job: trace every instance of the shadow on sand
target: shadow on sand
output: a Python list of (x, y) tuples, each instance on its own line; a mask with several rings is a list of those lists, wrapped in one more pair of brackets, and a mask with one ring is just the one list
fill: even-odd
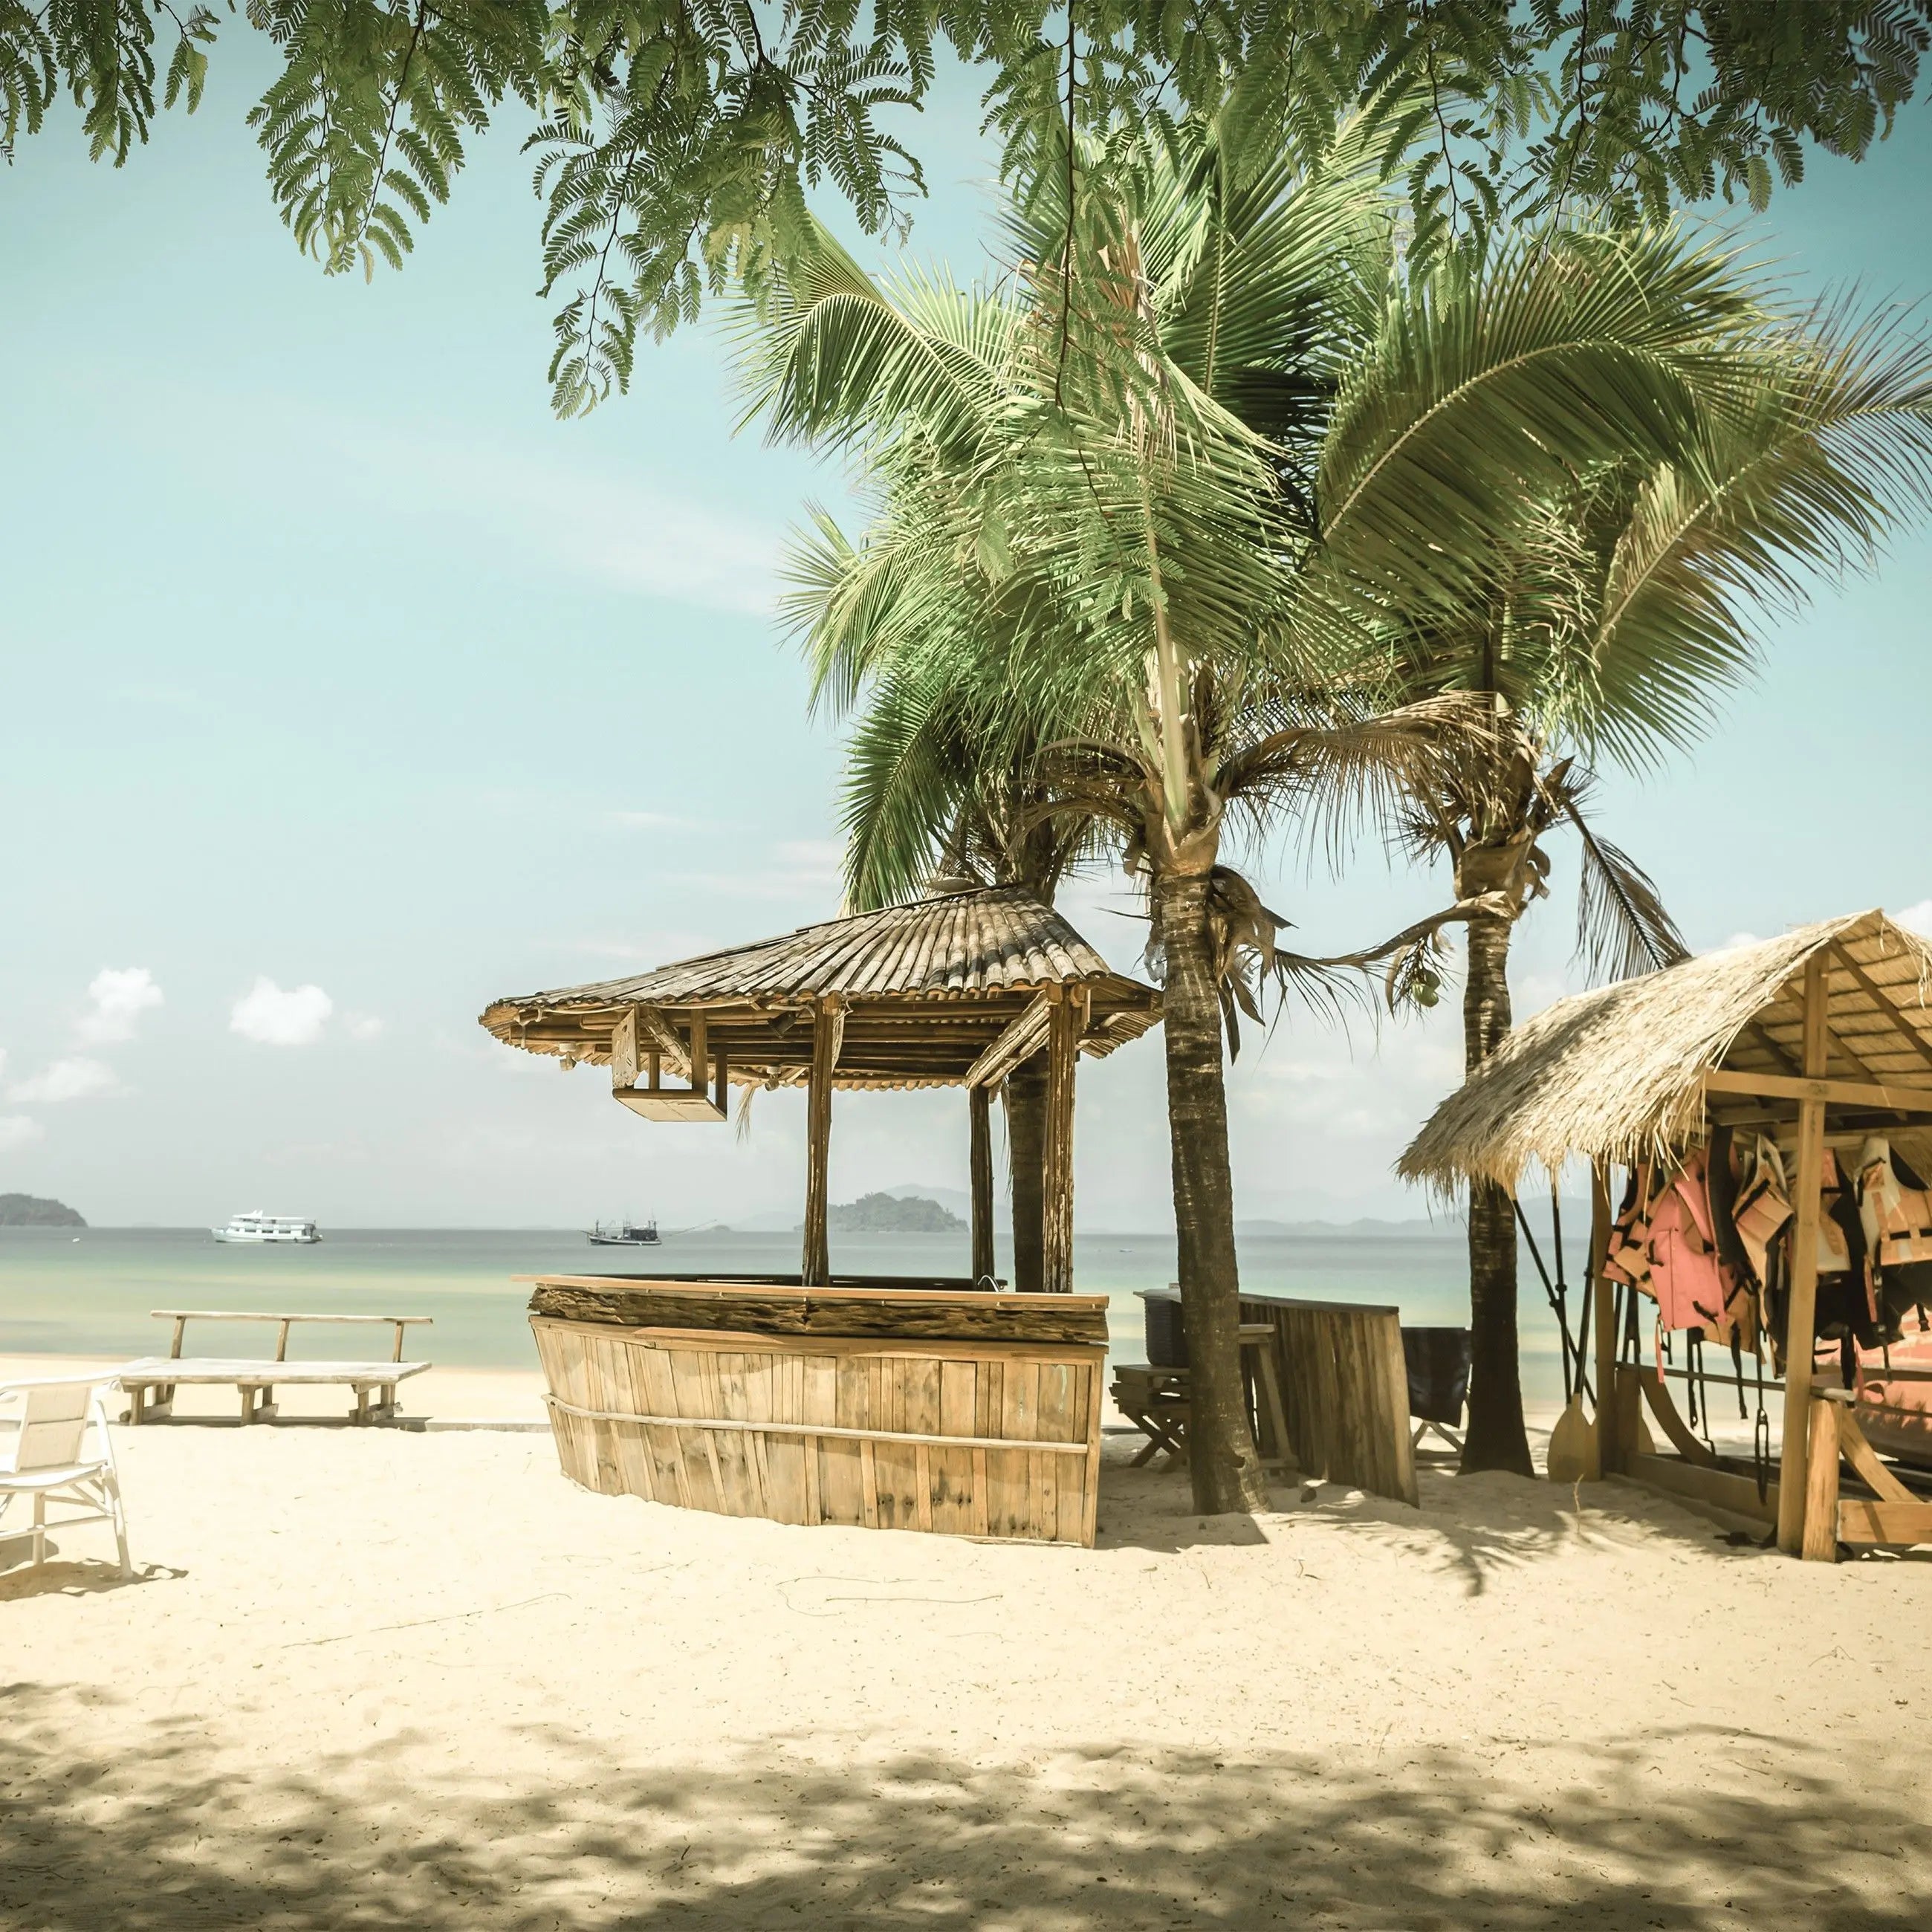
[[(1308, 1486), (1292, 1474), (1270, 1485), (1280, 1524), (1308, 1520), (1394, 1545), (1419, 1562), (1459, 1575), (1470, 1596), (1481, 1595), (1496, 1575), (1553, 1557), (1579, 1539), (1638, 1534), (1715, 1559), (1745, 1560), (1760, 1553), (1755, 1540), (1742, 1545), (1729, 1540), (1735, 1518), (1710, 1516), (1621, 1480), (1567, 1486), (1498, 1472), (1460, 1477), (1448, 1463), (1419, 1467), (1420, 1509), (1332, 1484)], [(1097, 1545), (1169, 1554), (1204, 1546), (1250, 1544), (1269, 1540), (1269, 1528), (1246, 1516), (1197, 1517), (1191, 1513), (1186, 1471), (1172, 1468), (1132, 1470), (1110, 1456), (1104, 1464)]]
[[(1350, 1928), (1766, 1928), (1808, 1924), (1838, 1932), (1923, 1925), (1932, 1918), (1932, 1877), (1916, 1855), (1925, 1820), (1807, 1743), (1725, 1730), (1619, 1736), (1588, 1750), (1536, 1740), (1545, 1778), (1507, 1786), (1474, 1753), (1393, 1752), (1370, 1773), (1288, 1755), (1237, 1760), (1112, 1744), (994, 1766), (948, 1756), (864, 1756), (849, 1738), (776, 1737), (712, 1766), (651, 1763), (647, 1736), (620, 1762), (571, 1734), (526, 1732), (546, 1768), (541, 1778), (423, 1769), (422, 1738), (306, 1764), (232, 1768), (193, 1714), (149, 1722), (84, 1694), (116, 1737), (111, 1753), (73, 1750), (76, 1693), (17, 1684), (0, 1690), (7, 1719), (0, 1736), (0, 1923), (22, 1932), (199, 1932), (272, 1928), (278, 1932), (527, 1932), (593, 1926), (604, 1932), (808, 1926), (827, 1932), (980, 1932), (1284, 1926)], [(1712, 1768), (1701, 1791), (1658, 1776), (1656, 1754), (1666, 1739)]]

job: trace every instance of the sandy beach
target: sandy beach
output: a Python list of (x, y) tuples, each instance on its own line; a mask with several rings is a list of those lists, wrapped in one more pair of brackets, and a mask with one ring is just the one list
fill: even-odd
[[(721, 1519), (574, 1488), (541, 1433), (177, 1426), (116, 1430), (140, 1580), (121, 1585), (98, 1528), (72, 1532), (37, 1578), (20, 1540), (0, 1540), (0, 1623), (8, 1662), (0, 1922), (25, 1932), (213, 1928), (968, 1927), (1034, 1932), (1106, 1927), (1904, 1926), (1925, 1922), (1932, 1886), (1916, 1850), (1932, 1816), (1923, 1688), (1924, 1562), (1882, 1558), (1829, 1568), (1789, 1563), (1637, 1488), (1424, 1474), (1420, 1511), (1328, 1489), (1255, 1522), (1193, 1517), (1182, 1475), (1126, 1469), (1126, 1442), (1109, 1437), (1099, 1546), (1090, 1551)], [(453, 1402), (508, 1395), (450, 1382)]]

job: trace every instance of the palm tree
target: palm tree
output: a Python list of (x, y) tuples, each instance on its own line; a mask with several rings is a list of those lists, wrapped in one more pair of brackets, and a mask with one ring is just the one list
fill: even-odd
[(1274, 926), (1222, 851), (1231, 829), (1337, 800), (1358, 803), (1403, 776), (1415, 790), (1444, 744), (1471, 728), (1467, 704), (1390, 706), (1392, 613), (1414, 622), (1462, 603), (1485, 578), (1524, 491), (1613, 457), (1674, 449), (1698, 409), (1723, 406), (1729, 368), (1713, 346), (1756, 320), (1720, 254), (1670, 234), (1505, 249), (1480, 277), (1448, 268), (1404, 280), (1387, 192), (1346, 155), (1301, 173), (1276, 153), (1250, 168), (1208, 128), (1186, 130), (1184, 158), (1072, 168), (1070, 194), (1042, 181), (1012, 223), (1006, 280), (974, 291), (932, 275), (881, 286), (826, 237), (746, 335), (754, 405), (772, 430), (856, 458), (875, 514), (822, 596), (816, 641), (840, 688), (899, 706), (965, 702), (987, 723), (987, 746), (1036, 743), (1058, 806), (1112, 827), (1127, 865), (1144, 878), (1165, 994), (1166, 1065), (1179, 1268), (1193, 1362), (1194, 1499), (1203, 1511), (1255, 1506), (1263, 1494), (1242, 1413), (1223, 1056), (1243, 957), (1267, 956)]
[[(1737, 405), (1695, 418), (1684, 449), (1670, 462), (1625, 459), (1582, 470), (1526, 502), (1492, 572), (1462, 612), (1433, 611), (1404, 637), (1402, 685), (1409, 698), (1462, 691), (1495, 707), (1498, 730), (1436, 767), (1433, 784), (1408, 801), (1402, 833), (1413, 856), (1449, 861), (1459, 898), (1486, 898), (1494, 908), (1469, 920), (1463, 1018), (1468, 1070), (1494, 1052), (1511, 1022), (1507, 957), (1516, 922), (1547, 890), (1550, 833), (1574, 831), (1580, 860), (1579, 953), (1594, 974), (1618, 977), (1670, 963), (1687, 950), (1648, 877), (1590, 824), (1591, 759), (1648, 766), (1710, 729), (1720, 698), (1757, 663), (1757, 626), (1766, 612), (1795, 608), (1817, 579), (1866, 560), (1890, 528), (1932, 496), (1932, 352), (1922, 334), (1828, 313), (1777, 319), (1738, 345)], [(1516, 1364), (1516, 1240), (1512, 1202), (1501, 1188), (1476, 1184), (1468, 1212), (1474, 1354), (1463, 1468), (1531, 1470)], [(1432, 938), (1396, 964), (1396, 972), (1428, 968)]]

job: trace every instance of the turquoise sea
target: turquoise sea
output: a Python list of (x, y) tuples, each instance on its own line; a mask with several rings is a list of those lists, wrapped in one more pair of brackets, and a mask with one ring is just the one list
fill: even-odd
[[(797, 1267), (796, 1235), (707, 1232), (670, 1235), (656, 1251), (594, 1250), (574, 1231), (329, 1229), (315, 1247), (263, 1248), (220, 1245), (202, 1228), (0, 1229), (0, 1353), (131, 1356), (165, 1348), (170, 1330), (149, 1312), (160, 1307), (432, 1316), (436, 1327), (412, 1334), (410, 1352), (448, 1365), (533, 1369), (536, 1357), (524, 1312), (529, 1291), (512, 1277), (541, 1272), (780, 1273)], [(1415, 1233), (1297, 1233), (1251, 1236), (1240, 1245), (1243, 1286), (1256, 1291), (1396, 1306), (1408, 1322), (1454, 1324), (1467, 1319), (1466, 1264), (1462, 1230), (1453, 1223)], [(1144, 1359), (1141, 1306), (1134, 1291), (1166, 1286), (1174, 1273), (1172, 1242), (1160, 1237), (1094, 1233), (1076, 1239), (1076, 1279), (1082, 1292), (1108, 1293), (1112, 1346), (1124, 1359)], [(968, 1260), (962, 1234), (834, 1236), (832, 1263), (838, 1272), (932, 1275), (965, 1273)], [(1521, 1314), (1526, 1396), (1534, 1403), (1560, 1401), (1561, 1376), (1555, 1325), (1526, 1256)], [(253, 1351), (260, 1331), (207, 1326), (191, 1332), (208, 1352)]]

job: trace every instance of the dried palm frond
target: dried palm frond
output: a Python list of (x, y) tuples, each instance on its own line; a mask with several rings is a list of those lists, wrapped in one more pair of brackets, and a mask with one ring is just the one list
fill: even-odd
[(1849, 957), (1897, 1012), (1899, 1026), (1932, 1045), (1932, 944), (1874, 911), (1808, 926), (1769, 941), (1710, 953), (1556, 1002), (1515, 1029), (1492, 1055), (1438, 1106), (1397, 1163), (1400, 1174), (1450, 1196), (1472, 1179), (1493, 1181), (1512, 1191), (1531, 1164), (1554, 1174), (1569, 1160), (1622, 1164), (1663, 1157), (1706, 1130), (1706, 1072), (1721, 1064), (1782, 1072), (1778, 1053), (1802, 1037), (1804, 1010), (1796, 979), (1814, 955), (1826, 952), (1828, 1015), (1832, 1028), (1852, 1033), (1874, 1070), (1914, 1081), (1924, 1063), (1902, 1032), (1873, 1016), (1870, 997), (1841, 962)]

